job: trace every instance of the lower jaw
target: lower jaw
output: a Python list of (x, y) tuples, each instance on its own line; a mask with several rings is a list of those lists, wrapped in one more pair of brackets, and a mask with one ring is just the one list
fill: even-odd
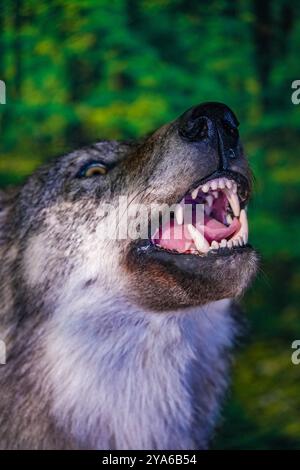
[(256, 272), (257, 256), (253, 248), (249, 245), (211, 250), (206, 254), (201, 256), (190, 253), (180, 253), (161, 248), (150, 241), (141, 239), (130, 242), (126, 257), (126, 269), (131, 275), (132, 288), (128, 290), (136, 303), (152, 310), (158, 311), (177, 310), (181, 307), (185, 307), (205, 305), (210, 302), (227, 298), (234, 298), (240, 296), (251, 280)]
[(153, 242), (150, 238), (149, 240), (139, 240), (132, 244), (132, 247), (137, 254), (143, 255), (150, 255), (155, 253), (160, 256), (165, 256), (169, 258), (187, 259), (188, 260), (215, 257), (221, 256), (220, 257), (234, 256), (235, 254), (242, 253), (249, 251), (254, 251), (252, 245), (248, 243), (238, 244), (230, 246), (220, 246), (217, 248), (211, 248), (205, 253), (201, 253), (196, 250), (192, 250), (185, 252), (181, 252), (173, 249), (169, 249), (157, 244)]
[(210, 253), (215, 253), (222, 250), (222, 251), (227, 250), (228, 251), (239, 248), (242, 248), (248, 245), (248, 228), (244, 231), (240, 230), (232, 234), (230, 238), (226, 239), (219, 238), (218, 240), (210, 239), (205, 239), (203, 235), (192, 225), (189, 225), (183, 229), (190, 237), (184, 237), (179, 239), (173, 238), (157, 240), (155, 239), (151, 239), (151, 243), (159, 249), (167, 251), (171, 253), (184, 254), (193, 254), (199, 256), (204, 256)]
[(228, 256), (232, 254), (244, 251), (246, 249), (253, 249), (249, 243), (245, 243), (241, 242), (233, 245), (224, 244), (217, 247), (210, 247), (208, 251), (204, 253), (194, 249), (188, 251), (182, 252), (175, 250), (166, 248), (160, 245), (154, 243), (150, 240), (147, 245), (142, 248), (145, 250), (150, 247), (153, 249), (161, 252), (165, 252), (166, 254), (175, 255), (182, 257), (198, 257), (219, 256), (217, 255), (224, 256)]

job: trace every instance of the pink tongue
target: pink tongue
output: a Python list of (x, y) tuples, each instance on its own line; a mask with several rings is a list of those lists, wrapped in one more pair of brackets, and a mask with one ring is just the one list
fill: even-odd
[[(240, 229), (240, 223), (238, 219), (234, 218), (230, 226), (226, 226), (220, 222), (215, 219), (211, 218), (205, 218), (205, 222), (204, 233), (206, 239), (210, 244), (214, 240), (218, 242), (229, 237), (233, 234)], [(200, 231), (203, 232), (203, 230)]]
[[(178, 225), (175, 221), (162, 228), (161, 239), (156, 235), (154, 238), (154, 242), (167, 249), (171, 250), (175, 250), (182, 253), (196, 248), (193, 242), (189, 237), (187, 227)], [(230, 226), (226, 226), (215, 219), (205, 216), (204, 225), (196, 224), (197, 229), (202, 233), (204, 233), (206, 240), (210, 243), (214, 240), (218, 242), (231, 236), (240, 229), (240, 221), (235, 217)]]

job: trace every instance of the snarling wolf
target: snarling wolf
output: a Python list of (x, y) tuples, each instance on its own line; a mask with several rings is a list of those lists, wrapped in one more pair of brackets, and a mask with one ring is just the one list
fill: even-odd
[[(205, 103), (190, 109), (177, 119), (138, 142), (103, 141), (61, 157), (37, 170), (21, 188), (1, 194), (0, 203), (0, 340), (6, 344), (6, 365), (0, 365), (0, 449), (205, 449), (209, 444), (219, 411), (219, 405), (227, 385), (232, 345), (237, 331), (235, 299), (241, 295), (255, 274), (258, 256), (248, 242), (247, 205), (251, 190), (251, 173), (239, 138), (237, 118), (227, 106), (219, 103)], [(115, 224), (111, 213), (102, 211), (104, 202), (117, 207), (119, 198), (126, 196), (128, 209), (132, 204), (177, 206), (168, 223), (159, 215), (156, 230), (151, 229), (147, 238), (116, 237), (112, 234), (121, 223)], [(202, 211), (193, 211), (189, 221), (185, 211), (187, 203), (194, 208), (203, 207)], [(174, 237), (174, 231), (180, 227), (188, 229), (181, 239)], [(127, 224), (134, 224), (134, 216)]]

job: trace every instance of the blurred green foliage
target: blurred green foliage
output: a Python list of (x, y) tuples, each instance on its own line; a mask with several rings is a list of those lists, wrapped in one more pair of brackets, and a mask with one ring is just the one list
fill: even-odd
[(241, 122), (241, 132), (256, 178), (254, 197), (249, 210), (251, 241), (262, 252), (262, 268), (257, 280), (243, 302), (249, 319), (250, 332), (236, 359), (233, 385), (215, 443), (215, 448), (300, 448), (300, 368), (291, 364), (291, 342), (300, 337), (300, 268), (299, 217), (300, 161), (299, 157), (300, 107), (291, 103), (291, 81), (300, 78), (299, 56), (300, 50), (300, 3), (295, 0), (238, 0), (205, 1), (201, 0), (88, 0), (43, 2), (35, 0), (2, 0), (0, 6), (0, 78), (7, 84), (7, 105), (0, 105), (1, 144), (0, 167), (0, 183), (2, 187), (20, 182), (45, 159), (101, 138), (135, 138), (172, 119), (197, 102), (212, 100), (225, 102), (235, 110)]

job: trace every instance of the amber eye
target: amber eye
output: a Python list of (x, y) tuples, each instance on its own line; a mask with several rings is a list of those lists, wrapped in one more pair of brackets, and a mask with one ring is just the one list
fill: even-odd
[(78, 176), (80, 177), (87, 178), (97, 176), (106, 175), (107, 171), (108, 171), (107, 167), (103, 164), (98, 162), (94, 162), (86, 165), (81, 169)]

